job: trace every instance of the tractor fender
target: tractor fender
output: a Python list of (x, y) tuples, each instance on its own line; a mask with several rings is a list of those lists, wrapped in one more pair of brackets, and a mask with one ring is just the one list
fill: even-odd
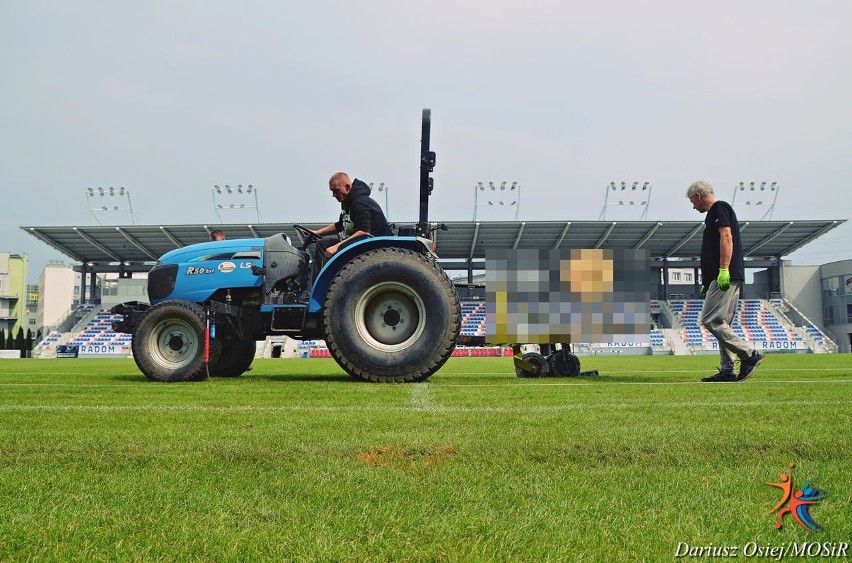
[(307, 309), (308, 315), (321, 312), (325, 301), (325, 297), (332, 280), (343, 267), (354, 258), (364, 253), (375, 249), (392, 247), (408, 249), (425, 254), (431, 254), (431, 241), (418, 237), (382, 236), (378, 237), (370, 237), (353, 243), (337, 253), (327, 262), (319, 273), (314, 283)]

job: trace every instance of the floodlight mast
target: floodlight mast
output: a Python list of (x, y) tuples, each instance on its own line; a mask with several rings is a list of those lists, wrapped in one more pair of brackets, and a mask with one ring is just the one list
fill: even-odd
[[(95, 213), (121, 211), (129, 211), (132, 225), (139, 225), (141, 222), (133, 210), (130, 195), (130, 190), (122, 185), (118, 188), (111, 186), (107, 188), (101, 187), (94, 188), (90, 187), (86, 189), (87, 205), (94, 219), (100, 225), (104, 225)], [(92, 202), (96, 197), (118, 199), (126, 199), (127, 203), (125, 208), (119, 205), (97, 205)]]
[(780, 190), (780, 183), (776, 181), (771, 182), (767, 187), (767, 181), (762, 181), (758, 188), (755, 181), (749, 182), (747, 186), (745, 182), (741, 181), (734, 188), (734, 192), (731, 201), (731, 206), (735, 208), (738, 194), (748, 198), (744, 203), (740, 202), (740, 205), (762, 207), (768, 202), (771, 193), (771, 201), (763, 214), (759, 220), (772, 220), (772, 215)]
[[(496, 186), (494, 181), (489, 181), (487, 189), (481, 181), (474, 186), (474, 196), (473, 221), (477, 221), (478, 211), (478, 207), (495, 207), (500, 206), (515, 207), (514, 220), (518, 221), (520, 205), (520, 187), (518, 181), (513, 181), (509, 187), (507, 187), (508, 181), (500, 181), (500, 187)], [(488, 191), (493, 192), (494, 198), (480, 203), (479, 198), (480, 193), (484, 193)]]
[(388, 197), (389, 188), (382, 182), (374, 187), (374, 183), (369, 183), (371, 190), (374, 189), (380, 193), (384, 193), (385, 204), (384, 209), (385, 217), (389, 222), (390, 220)]
[[(214, 210), (220, 223), (224, 222), (219, 211), (229, 210), (246, 209), (254, 209), (258, 224), (263, 222), (260, 211), (258, 199), (258, 189), (251, 184), (247, 184), (245, 188), (241, 183), (233, 187), (226, 183), (221, 187), (215, 184), (211, 190)], [(244, 203), (240, 203), (240, 200), (251, 202), (253, 198), (254, 205)], [(231, 203), (225, 203), (224, 199), (228, 199)]]
[[(609, 206), (642, 206), (643, 210), (639, 219), (641, 221), (646, 220), (651, 200), (652, 187), (648, 181), (644, 181), (640, 187), (640, 181), (634, 181), (629, 189), (625, 181), (621, 181), (619, 186), (615, 181), (611, 181), (605, 188), (605, 200), (598, 220), (606, 220), (606, 214)], [(619, 194), (622, 198), (616, 203), (614, 200), (611, 204), (609, 200), (611, 194)], [(635, 199), (627, 199), (632, 193)]]
[(511, 188), (513, 190), (517, 189), (517, 197), (515, 201), (516, 206), (515, 217), (516, 222), (519, 217), (520, 204), (521, 194), (520, 186), (518, 185), (517, 181), (513, 181)]
[(141, 222), (133, 211), (131, 199), (131, 194), (129, 189), (125, 190), (127, 197), (128, 205), (128, 209), (131, 215), (132, 221), (135, 226)]

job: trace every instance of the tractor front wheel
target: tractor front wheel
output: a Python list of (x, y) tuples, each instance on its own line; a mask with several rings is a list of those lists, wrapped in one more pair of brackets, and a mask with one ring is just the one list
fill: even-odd
[(132, 342), (132, 350), (135, 362), (147, 379), (160, 382), (194, 381), (202, 379), (206, 376), (204, 368), (204, 335), (205, 329), (204, 310), (194, 303), (176, 300), (161, 302), (150, 308), (137, 327)]

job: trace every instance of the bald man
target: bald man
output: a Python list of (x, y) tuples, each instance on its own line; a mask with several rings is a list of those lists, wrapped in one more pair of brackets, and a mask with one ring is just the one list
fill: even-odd
[(332, 195), (341, 205), (340, 220), (315, 231), (321, 238), (317, 241), (314, 256), (314, 279), (324, 263), (343, 247), (363, 237), (392, 235), (392, 233), (384, 214), (378, 203), (370, 197), (371, 189), (366, 183), (357, 179), (352, 180), (346, 172), (336, 172), (329, 180), (329, 189)]

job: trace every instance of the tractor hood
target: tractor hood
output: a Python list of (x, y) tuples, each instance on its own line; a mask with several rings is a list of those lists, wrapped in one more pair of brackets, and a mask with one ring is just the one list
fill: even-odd
[(149, 301), (154, 304), (167, 299), (178, 299), (199, 303), (211, 298), (218, 290), (228, 288), (249, 288), (260, 287), (263, 279), (253, 273), (253, 269), (263, 264), (264, 238), (207, 242), (176, 249), (163, 255), (148, 276), (148, 293)]
[(201, 243), (187, 246), (173, 250), (161, 256), (159, 261), (159, 265), (177, 264), (193, 262), (201, 262), (215, 260), (254, 259), (260, 261), (265, 239), (259, 238), (251, 239), (239, 239)]

